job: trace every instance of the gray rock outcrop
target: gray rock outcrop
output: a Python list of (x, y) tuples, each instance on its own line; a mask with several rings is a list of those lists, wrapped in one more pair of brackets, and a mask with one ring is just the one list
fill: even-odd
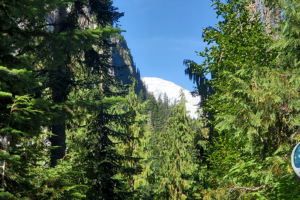
[(120, 70), (117, 70), (113, 72), (115, 76), (119, 77), (119, 78), (123, 83), (124, 84), (132, 84), (132, 82), (129, 78), (129, 76), (133, 76), (136, 80), (135, 92), (138, 94), (141, 89), (145, 94), (146, 90), (144, 83), (141, 81), (140, 77), (140, 73), (139, 69), (137, 69), (135, 64), (133, 60), (133, 56), (131, 55), (130, 50), (127, 45), (127, 43), (123, 36), (119, 36), (115, 38), (110, 39), (112, 43), (116, 43), (116, 47), (113, 49), (112, 58), (113, 56), (112, 61), (113, 65), (119, 67), (124, 67)]

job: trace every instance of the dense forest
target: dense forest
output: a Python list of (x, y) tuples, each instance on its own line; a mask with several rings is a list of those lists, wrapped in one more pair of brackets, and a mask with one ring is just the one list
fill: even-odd
[[(212, 0), (219, 23), (203, 29), (203, 40), (209, 45), (196, 54), (205, 58), (203, 63), (198, 63), (187, 59), (183, 61), (183, 71), (196, 85), (192, 94), (200, 96), (198, 119), (190, 119), (186, 110), (184, 92), (180, 93), (180, 99), (171, 105), (166, 94), (157, 99), (145, 90), (136, 91), (136, 80), (131, 78), (133, 84), (123, 84), (114, 73), (123, 67), (113, 65), (112, 56), (117, 49), (113, 38), (120, 38), (122, 31), (118, 26), (118, 21), (124, 14), (114, 7), (112, 0), (0, 0), (0, 191), (0, 198), (5, 200), (24, 199), (48, 200), (61, 199), (121, 200), (130, 199), (160, 200), (199, 199), (300, 199), (299, 183), (295, 178), (290, 162), (292, 149), (300, 141), (300, 66), (300, 1), (290, 0), (230, 0), (224, 1)], [(208, 73), (212, 79), (206, 79)]]

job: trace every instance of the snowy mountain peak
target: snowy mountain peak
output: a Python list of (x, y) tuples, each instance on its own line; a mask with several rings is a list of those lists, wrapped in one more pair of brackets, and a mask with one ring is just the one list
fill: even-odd
[(192, 97), (189, 90), (187, 90), (181, 87), (172, 82), (159, 78), (153, 77), (143, 77), (145, 78), (141, 78), (141, 79), (146, 86), (148, 92), (153, 93), (154, 97), (155, 95), (156, 101), (158, 98), (160, 94), (162, 99), (165, 92), (166, 93), (171, 103), (173, 104), (175, 100), (180, 100), (180, 89), (182, 88), (186, 99), (186, 105), (187, 111), (191, 112), (187, 114), (191, 116), (191, 118), (198, 118), (197, 114), (196, 113), (197, 109), (197, 105), (200, 101), (200, 97)]

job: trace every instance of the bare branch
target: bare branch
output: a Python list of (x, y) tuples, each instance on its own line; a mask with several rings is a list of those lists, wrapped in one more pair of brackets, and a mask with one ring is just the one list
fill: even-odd
[(236, 186), (230, 189), (228, 193), (229, 196), (229, 193), (237, 189), (239, 189), (243, 191), (256, 191), (260, 189), (264, 189), (266, 185), (265, 184), (258, 187), (252, 188), (242, 187)]
[(293, 139), (296, 134), (299, 133), (299, 129), (300, 131), (299, 127), (298, 130), (294, 132), (291, 136), (290, 138), (289, 136), (289, 139)]
[(297, 74), (295, 74), (281, 74), (281, 76), (293, 76)]

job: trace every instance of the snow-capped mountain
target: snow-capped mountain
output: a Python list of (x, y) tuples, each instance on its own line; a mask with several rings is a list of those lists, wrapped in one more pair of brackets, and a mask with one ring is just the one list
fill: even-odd
[[(180, 90), (182, 87), (175, 84), (175, 83), (158, 78), (152, 77), (143, 77), (145, 78), (141, 78), (141, 79), (146, 86), (148, 92), (149, 92), (153, 93), (156, 99), (157, 100), (160, 94), (162, 99), (165, 92), (166, 93), (170, 101), (170, 103), (174, 103), (175, 99), (180, 101)], [(197, 109), (197, 105), (200, 101), (200, 97), (192, 97), (189, 90), (187, 90), (183, 88), (183, 91), (185, 95), (186, 101), (187, 99), (186, 105), (187, 111), (191, 111), (187, 114), (192, 118), (198, 118), (197, 114), (196, 113)]]

